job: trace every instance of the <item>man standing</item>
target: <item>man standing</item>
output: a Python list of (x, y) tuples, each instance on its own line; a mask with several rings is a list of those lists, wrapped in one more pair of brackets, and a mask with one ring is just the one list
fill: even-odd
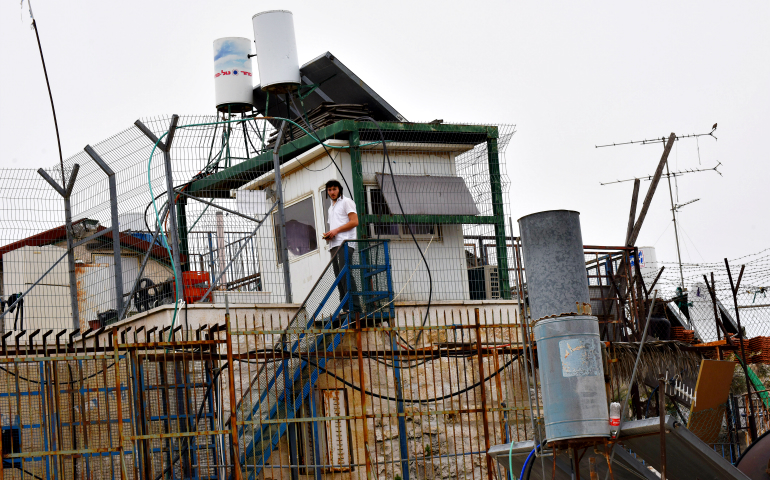
[[(323, 234), (323, 238), (329, 243), (333, 269), (335, 277), (339, 275), (344, 263), (344, 257), (338, 257), (337, 253), (345, 240), (354, 240), (356, 236), (356, 229), (358, 221), (356, 206), (352, 199), (343, 196), (343, 186), (336, 180), (331, 180), (326, 183), (326, 195), (332, 202), (328, 210), (329, 231)], [(341, 302), (347, 292), (347, 282), (344, 278), (338, 285), (339, 296)], [(351, 250), (355, 248), (355, 241), (348, 244)], [(358, 299), (354, 298), (356, 304)]]

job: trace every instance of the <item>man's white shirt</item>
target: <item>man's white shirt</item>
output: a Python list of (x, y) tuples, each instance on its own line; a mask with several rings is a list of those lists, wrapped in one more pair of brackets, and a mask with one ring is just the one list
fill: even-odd
[[(350, 220), (348, 215), (351, 213), (356, 213), (356, 206), (352, 199), (342, 196), (337, 201), (332, 203), (328, 210), (328, 221), (330, 230), (337, 228), (349, 222)], [(339, 232), (329, 243), (329, 247), (334, 248), (340, 246), (346, 240), (352, 240), (356, 238), (356, 227), (347, 231)], [(350, 244), (350, 248), (355, 248), (355, 244)]]

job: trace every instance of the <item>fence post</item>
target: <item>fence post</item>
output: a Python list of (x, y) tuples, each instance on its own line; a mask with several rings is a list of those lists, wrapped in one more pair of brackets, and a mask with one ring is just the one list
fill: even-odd
[[(1, 459), (3, 449), (2, 444), (2, 435), (0, 435), (0, 480), (4, 480), (4, 468), (3, 466), (4, 462), (2, 458)], [(2, 425), (2, 414), (0, 414), (0, 425)]]
[(273, 152), (274, 175), (278, 205), (280, 239), (281, 247), (279, 251), (280, 256), (279, 260), (282, 264), (285, 294), (285, 303), (292, 303), (292, 295), (289, 265), (285, 217), (283, 192), (281, 180), (280, 161), (279, 151), (283, 138), (286, 123), (284, 119), (278, 131), (278, 135)]
[(233, 471), (233, 478), (236, 480), (241, 480), (242, 476), (240, 468), (240, 454), (239, 449), (237, 417), (236, 408), (237, 404), (235, 396), (235, 385), (233, 365), (233, 354), (231, 328), (229, 306), (227, 295), (225, 295), (226, 315), (225, 313), (227, 363), (228, 369), (228, 384), (231, 415), (230, 422), (232, 443), (231, 448)]
[(120, 458), (121, 480), (126, 480), (127, 476), (125, 460), (123, 448), (124, 437), (123, 428), (122, 395), (120, 374), (118, 329), (116, 327), (112, 329), (114, 352), (115, 389), (117, 415), (118, 437), (119, 444), (118, 446)]
[(75, 266), (74, 247), (74, 235), (72, 231), (72, 219), (70, 198), (79, 169), (79, 164), (74, 164), (72, 172), (67, 185), (60, 187), (42, 168), (38, 169), (38, 173), (64, 198), (65, 214), (65, 226), (67, 241), (67, 254), (69, 274), (69, 282), (71, 306), (72, 310), (73, 329), (79, 329), (80, 327), (77, 291), (77, 282)]
[[(110, 200), (110, 207), (112, 230), (114, 265), (116, 305), (116, 315), (123, 313), (123, 281), (121, 257), (120, 233), (118, 217), (117, 196), (117, 191), (115, 173), (90, 145), (86, 145), (84, 149), (87, 154), (95, 161), (100, 168), (108, 177)], [(121, 318), (116, 316), (116, 321)]]
[(170, 235), (169, 241), (175, 266), (174, 273), (177, 280), (175, 287), (176, 299), (178, 302), (181, 298), (182, 277), (180, 259), (177, 217), (175, 205), (175, 193), (173, 187), (173, 180), (170, 151), (174, 135), (178, 124), (179, 116), (175, 114), (172, 117), (165, 143), (160, 140), (139, 120), (135, 121), (135, 126), (160, 148), (163, 153), (166, 176), (167, 198), (167, 206), (169, 210)]
[(361, 396), (361, 404), (362, 414), (361, 416), (363, 423), (364, 449), (365, 453), (366, 473), (367, 479), (371, 479), (371, 465), (368, 430), (367, 418), (365, 372), (364, 374), (362, 339), (362, 322), (360, 317), (360, 313), (356, 313), (355, 317), (356, 325), (356, 333), (357, 351), (359, 374), (359, 381)]
[(490, 128), (486, 142), (487, 150), (487, 156), (489, 171), (489, 178), (491, 189), (493, 216), (494, 214), (495, 220), (494, 225), (500, 296), (501, 299), (510, 299), (511, 293), (509, 278), (507, 248), (507, 239), (506, 239), (503, 197), (502, 185), (503, 181), (500, 170), (499, 156), (497, 138), (497, 127), (493, 127), (494, 131)]
[[(474, 308), (477, 353), (479, 365), (481, 403), (482, 413), (482, 417), (486, 451), (488, 452), (491, 447), (490, 441), (488, 417), (486, 398), (486, 392), (483, 361), (482, 341), (480, 325), (480, 319), (479, 308)], [(489, 480), (494, 480), (494, 471), (491, 457), (487, 454), (485, 454), (488, 470)]]

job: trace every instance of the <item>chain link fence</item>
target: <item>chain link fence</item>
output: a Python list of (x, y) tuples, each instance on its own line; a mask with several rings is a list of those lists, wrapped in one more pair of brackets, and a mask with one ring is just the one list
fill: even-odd
[[(360, 219), (357, 238), (391, 240), (395, 291), (399, 302), (417, 302), (511, 298), (511, 255), (507, 246), (506, 213), (509, 183), (505, 171), (504, 151), (516, 129), (512, 126), (443, 125), (394, 129), (393, 124), (342, 121), (312, 132), (300, 121), (283, 136), (280, 153), (288, 262), (282, 262), (273, 159), (278, 124), (256, 116), (226, 120), (213, 116), (185, 116), (179, 117), (168, 154), (172, 178), (167, 175), (165, 146), (172, 117), (150, 118), (92, 146), (95, 153), (114, 173), (115, 193), (110, 195), (110, 178), (87, 151), (66, 159), (63, 173), (58, 166), (44, 171), (59, 185), (73, 184), (70, 198), (74, 268), (67, 256), (67, 232), (63, 197), (33, 169), (0, 170), (1, 197), (0, 238), (2, 322), (3, 331), (95, 330), (183, 298), (187, 303), (223, 301), (222, 291), (228, 291), (232, 303), (255, 304), (300, 303), (331, 258), (329, 246), (322, 236), (328, 229), (329, 204), (324, 187), (328, 179), (338, 179), (354, 197)], [(292, 282), (292, 296), (286, 291), (283, 270), (288, 265)], [(112, 206), (117, 208), (117, 241), (113, 234)], [(174, 223), (178, 230), (178, 254), (172, 250)], [(383, 136), (390, 153), (383, 164)], [(171, 215), (167, 208), (169, 197), (175, 200)]]

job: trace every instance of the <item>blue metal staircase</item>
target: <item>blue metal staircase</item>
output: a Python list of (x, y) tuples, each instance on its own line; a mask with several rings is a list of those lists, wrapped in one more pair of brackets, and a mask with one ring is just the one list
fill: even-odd
[[(387, 241), (347, 241), (328, 265), (274, 347), (277, 361), (266, 361), (252, 380), (236, 408), (236, 415), (240, 425), (238, 429), (241, 456), (240, 464), (246, 478), (253, 479), (263, 470), (284, 434), (289, 430), (289, 423), (284, 420), (295, 418), (326, 365), (326, 356), (321, 352), (335, 352), (346, 333), (339, 331), (348, 328), (358, 313), (360, 319), (394, 319), (392, 282)], [(317, 441), (319, 422), (313, 422), (313, 433)], [(337, 261), (339, 274), (335, 276), (333, 264)], [(400, 375), (397, 368), (397, 384), (400, 393)], [(290, 433), (290, 443), (295, 443)], [(296, 450), (291, 459), (296, 460)], [(316, 468), (316, 478), (321, 471)], [(399, 410), (404, 408), (400, 401)]]

